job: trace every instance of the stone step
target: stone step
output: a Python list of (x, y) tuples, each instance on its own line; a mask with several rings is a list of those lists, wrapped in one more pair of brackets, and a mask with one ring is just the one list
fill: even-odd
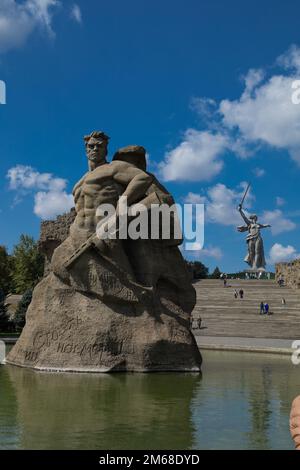
[[(231, 287), (224, 288), (221, 280), (205, 280), (194, 283), (197, 295), (197, 304), (193, 313), (194, 318), (202, 318), (202, 330), (194, 330), (195, 334), (206, 336), (235, 336), (247, 337), (295, 339), (300, 337), (300, 292), (285, 287), (281, 288), (273, 281), (236, 281), (230, 281)], [(269, 302), (271, 315), (259, 315), (260, 301)], [(244, 289), (244, 299), (235, 299), (233, 295), (233, 289)], [(287, 305), (282, 305), (281, 301), (284, 296)]]

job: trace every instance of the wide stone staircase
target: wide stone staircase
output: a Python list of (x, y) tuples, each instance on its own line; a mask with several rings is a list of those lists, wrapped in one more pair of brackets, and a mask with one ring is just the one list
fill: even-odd
[[(222, 280), (202, 280), (194, 283), (197, 294), (197, 304), (193, 312), (193, 319), (202, 318), (201, 330), (193, 330), (195, 335), (208, 336), (264, 338), (300, 339), (300, 291), (294, 290), (287, 287), (279, 287), (275, 281), (261, 280), (229, 280), (225, 289)], [(261, 301), (269, 303), (270, 309), (270, 315), (259, 315)], [(242, 288), (244, 292), (244, 299), (234, 299), (234, 288), (238, 291)], [(286, 306), (282, 305), (282, 298), (286, 300)]]

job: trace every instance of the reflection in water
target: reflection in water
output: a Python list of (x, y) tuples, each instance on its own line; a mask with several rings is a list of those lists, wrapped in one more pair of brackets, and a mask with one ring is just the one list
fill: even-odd
[(8, 375), (8, 371), (6, 367), (0, 366), (0, 449), (17, 449), (19, 446), (18, 430), (17, 417), (17, 400), (14, 391), (14, 389)]
[(128, 449), (159, 448), (191, 448), (193, 432), (190, 413), (190, 402), (195, 388), (200, 379), (199, 374), (116, 374), (112, 375), (68, 374), (49, 374), (8, 366), (6, 368), (16, 393), (18, 405), (18, 418), (21, 430), (20, 447), (24, 449), (106, 449), (121, 448)]
[(291, 401), (300, 391), (300, 366), (293, 366), (289, 356), (209, 351), (204, 351), (203, 377), (191, 374), (125, 374), (103, 375), (77, 374), (53, 374), (39, 373), (10, 366), (0, 367), (0, 449), (16, 448), (25, 449), (200, 449), (293, 449), (288, 428), (288, 418)]
[(203, 379), (192, 402), (192, 414), (196, 430), (194, 447), (201, 449), (292, 449), (293, 445), (290, 438), (288, 426), (290, 408), (292, 399), (300, 393), (300, 366), (293, 366), (290, 356), (273, 355), (237, 352), (231, 352), (203, 351)]
[(252, 448), (264, 449), (269, 450), (269, 445), (268, 434), (270, 423), (270, 418), (272, 414), (271, 406), (272, 382), (272, 372), (270, 366), (263, 366), (257, 370), (257, 374), (256, 383), (249, 387), (249, 411), (251, 415), (252, 428), (249, 434), (249, 438)]

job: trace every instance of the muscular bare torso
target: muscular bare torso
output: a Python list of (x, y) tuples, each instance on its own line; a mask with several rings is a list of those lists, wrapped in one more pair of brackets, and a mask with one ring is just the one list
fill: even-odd
[(123, 188), (113, 179), (113, 169), (110, 164), (105, 164), (88, 173), (74, 186), (73, 193), (77, 215), (75, 222), (78, 227), (89, 230), (95, 230), (98, 220), (96, 216), (96, 211), (99, 205), (108, 203), (114, 205), (115, 208)]
[(97, 208), (102, 204), (111, 204), (116, 208), (120, 195), (125, 194), (128, 198), (128, 202), (134, 202), (136, 198), (142, 196), (146, 191), (152, 182), (152, 177), (128, 163), (121, 161), (116, 161), (111, 163), (104, 163), (92, 171), (86, 173), (80, 181), (74, 186), (73, 193), (77, 215), (75, 221), (75, 225), (79, 228), (94, 231), (100, 219), (96, 214)]

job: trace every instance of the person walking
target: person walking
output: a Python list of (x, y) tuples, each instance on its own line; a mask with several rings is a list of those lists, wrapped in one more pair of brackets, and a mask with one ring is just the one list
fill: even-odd
[(267, 303), (266, 302), (264, 306), (265, 308), (265, 314), (268, 315), (269, 313), (269, 304)]
[(236, 289), (234, 291), (234, 298), (237, 299), (238, 297), (238, 293)]
[(244, 295), (244, 293), (243, 289), (240, 289), (239, 293), (240, 299), (243, 299)]
[(265, 313), (265, 307), (264, 302), (261, 302), (260, 305), (260, 315), (261, 315)]

